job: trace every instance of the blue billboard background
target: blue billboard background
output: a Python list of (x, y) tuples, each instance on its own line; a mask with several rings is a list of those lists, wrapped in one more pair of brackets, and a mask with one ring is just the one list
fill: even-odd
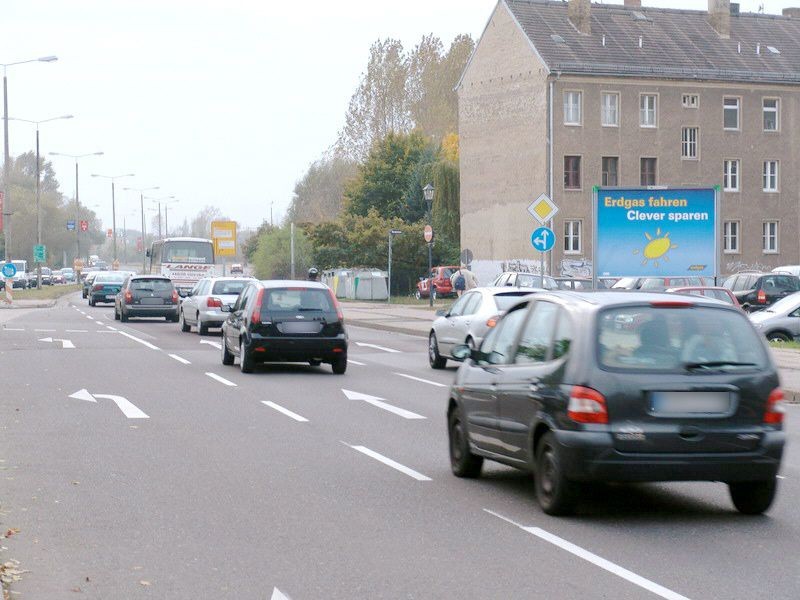
[(598, 276), (610, 275), (623, 276), (667, 276), (716, 275), (716, 245), (717, 225), (715, 189), (670, 189), (658, 190), (637, 188), (625, 189), (610, 189), (598, 188), (595, 210), (596, 220), (594, 265)]

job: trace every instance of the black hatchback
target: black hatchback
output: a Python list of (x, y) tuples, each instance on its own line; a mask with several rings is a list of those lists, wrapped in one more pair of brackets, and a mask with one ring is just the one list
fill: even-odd
[(765, 308), (783, 298), (800, 290), (800, 277), (787, 273), (758, 273), (746, 272), (730, 276), (723, 282), (722, 286), (732, 291), (742, 308), (747, 312), (751, 312)]
[(318, 282), (269, 280), (251, 282), (242, 290), (234, 305), (223, 305), (222, 311), (230, 313), (222, 327), (222, 364), (231, 365), (238, 356), (241, 372), (251, 373), (258, 362), (306, 362), (313, 366), (330, 363), (335, 374), (344, 374), (347, 367), (348, 338), (340, 305), (330, 288)]
[(453, 351), (465, 358), (452, 387), (447, 415), (452, 472), (459, 477), (477, 477), (485, 457), (534, 473), (537, 500), (548, 515), (570, 512), (584, 482), (719, 481), (727, 483), (735, 507), (746, 514), (765, 512), (774, 498), (785, 438), (782, 428), (784, 409), (778, 374), (765, 342), (740, 310), (705, 298), (679, 299), (660, 293), (553, 292), (533, 295), (509, 310), (476, 351), (463, 346)]

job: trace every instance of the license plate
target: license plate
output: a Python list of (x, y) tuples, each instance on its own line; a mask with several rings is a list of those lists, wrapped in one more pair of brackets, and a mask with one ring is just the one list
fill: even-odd
[(283, 334), (316, 334), (320, 332), (324, 324), (317, 322), (285, 322), (277, 325), (278, 330)]
[(731, 393), (721, 391), (695, 392), (682, 391), (651, 392), (651, 409), (653, 413), (661, 415), (696, 414), (723, 414), (729, 412), (731, 404)]
[(115, 295), (107, 295), (104, 297), (108, 300), (113, 300), (115, 299)]
[(162, 298), (152, 297), (154, 298), (142, 298), (140, 302), (140, 304), (145, 305), (163, 305), (164, 303)]

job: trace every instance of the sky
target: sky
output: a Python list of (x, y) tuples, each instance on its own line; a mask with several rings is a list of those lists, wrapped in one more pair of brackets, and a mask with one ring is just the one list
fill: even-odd
[[(93, 173), (108, 175), (136, 174), (116, 181), (117, 226), (140, 222), (139, 193), (121, 189), (160, 187), (144, 196), (176, 198), (169, 211), (170, 226), (194, 217), (204, 206), (215, 206), (243, 227), (255, 227), (271, 216), (278, 224), (290, 204), (295, 183), (337, 138), (349, 101), (366, 66), (370, 45), (379, 38), (396, 37), (410, 50), (427, 32), (439, 36), (447, 47), (456, 34), (467, 33), (478, 39), (497, 0), (308, 0), (304, 2), (180, 0), (3, 0), (0, 10), (0, 63), (9, 63), (53, 54), (58, 62), (24, 64), (8, 68), (9, 116), (35, 121), (70, 114), (75, 118), (44, 123), (40, 128), (40, 153), (84, 154), (102, 151), (105, 155), (80, 159), (80, 201), (97, 212), (107, 228), (111, 226), (111, 184), (107, 179), (89, 177)], [(35, 148), (35, 126), (25, 123), (9, 122), (10, 154), (15, 155)], [(54, 165), (65, 196), (74, 197), (74, 159), (46, 156)], [(800, 0), (741, 0), (742, 12), (756, 12), (762, 3), (766, 12), (779, 14), (784, 6), (800, 6)], [(706, 0), (644, 0), (643, 5), (706, 10)], [(146, 200), (146, 208), (156, 208), (153, 200)], [(146, 213), (148, 226), (154, 213)]]

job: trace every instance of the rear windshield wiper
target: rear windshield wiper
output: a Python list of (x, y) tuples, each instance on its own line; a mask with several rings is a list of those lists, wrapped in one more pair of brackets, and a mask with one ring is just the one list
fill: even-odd
[(698, 370), (708, 370), (726, 367), (757, 367), (757, 363), (746, 362), (724, 361), (708, 361), (704, 362), (688, 362), (684, 364), (685, 369), (689, 371)]

